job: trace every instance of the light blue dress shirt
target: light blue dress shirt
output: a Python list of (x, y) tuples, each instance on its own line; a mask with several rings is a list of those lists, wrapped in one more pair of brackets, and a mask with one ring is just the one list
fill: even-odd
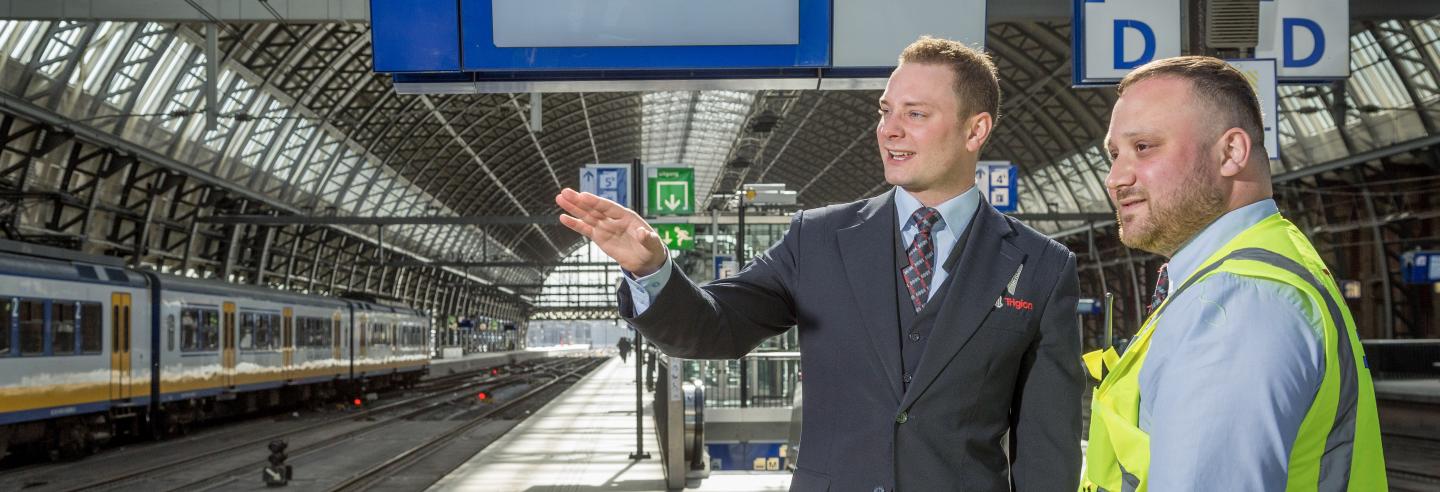
[[(1324, 357), (1321, 313), (1303, 299), (1297, 289), (1277, 282), (1221, 273), (1212, 276), (1175, 295), (1155, 327), (1149, 351), (1139, 377), (1140, 396), (1139, 427), (1150, 435), (1149, 489), (1167, 491), (1212, 490), (1283, 490), (1286, 485), (1288, 458), (1301, 423), (1312, 404), (1323, 377)], [(1267, 199), (1224, 214), (1183, 246), (1168, 263), (1171, 292), (1201, 267), (1203, 262), (1241, 232), (1279, 211), (1274, 201)]]
[[(936, 206), (941, 218), (931, 229), (932, 241), (935, 246), (935, 263), (944, 265), (960, 237), (968, 227), (980, 203), (979, 190), (972, 186), (969, 190)], [(909, 193), (897, 187), (895, 197), (897, 224), (903, 224), (901, 231), (903, 243), (907, 247), (911, 244), (918, 233), (918, 226), (912, 218), (913, 213), (924, 205)], [(927, 301), (931, 298), (948, 277), (948, 273), (945, 268), (938, 268), (933, 271), (927, 296)]]
[[(932, 240), (936, 248), (936, 262), (943, 264), (953, 250), (958, 239), (968, 227), (980, 204), (980, 196), (977, 188), (972, 187), (967, 191), (940, 204), (936, 208), (942, 218), (931, 228)], [(635, 316), (644, 312), (667, 283), (670, 277), (671, 263), (667, 252), (667, 261), (658, 271), (645, 277), (633, 278), (627, 273), (624, 277), (630, 289)], [(911, 216), (923, 204), (903, 188), (895, 187), (895, 197), (897, 224), (903, 224), (901, 231), (904, 244), (908, 246), (919, 231)], [(943, 267), (933, 271), (930, 286), (941, 286), (949, 274)], [(931, 289), (928, 295), (932, 297), (937, 289)]]

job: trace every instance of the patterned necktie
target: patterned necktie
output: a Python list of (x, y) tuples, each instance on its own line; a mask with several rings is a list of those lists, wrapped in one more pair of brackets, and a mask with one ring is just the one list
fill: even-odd
[(913, 213), (911, 219), (917, 225), (917, 232), (906, 252), (909, 263), (902, 268), (903, 277), (916, 313), (921, 310), (928, 298), (929, 286), (932, 276), (935, 250), (931, 236), (932, 228), (941, 218), (937, 209), (922, 207)]
[(1152, 301), (1147, 308), (1147, 316), (1153, 312), (1167, 297), (1170, 286), (1168, 274), (1168, 263), (1161, 266), (1158, 272), (1157, 284), (1152, 297)]

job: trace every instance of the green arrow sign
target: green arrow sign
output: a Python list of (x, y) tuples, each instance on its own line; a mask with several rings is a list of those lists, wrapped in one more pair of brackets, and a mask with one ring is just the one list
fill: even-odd
[(689, 215), (694, 213), (694, 181), (693, 168), (650, 168), (647, 172), (648, 187), (647, 206), (647, 214), (652, 216), (669, 215)]
[(674, 250), (693, 250), (695, 233), (693, 224), (658, 224), (654, 226), (657, 233), (669, 249)]

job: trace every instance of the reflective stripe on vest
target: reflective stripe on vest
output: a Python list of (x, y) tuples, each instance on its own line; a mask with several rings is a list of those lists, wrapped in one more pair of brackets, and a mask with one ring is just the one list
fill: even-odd
[[(1316, 450), (1324, 424), (1309, 419), (1320, 407), (1311, 407), (1296, 439), (1297, 451), (1302, 438), (1310, 442), (1301, 461), (1292, 461), (1290, 488), (1303, 487), (1306, 482), (1323, 491), (1385, 486), (1383, 461), (1374, 411), (1373, 391), (1367, 374), (1361, 382), (1349, 327), (1352, 322), (1336, 299), (1338, 293), (1293, 257), (1250, 245), (1266, 245), (1293, 251), (1296, 257), (1323, 269), (1323, 264), (1313, 250), (1295, 227), (1277, 214), (1249, 229), (1219, 251), (1238, 248), (1210, 262), (1191, 276), (1146, 320), (1124, 357), (1116, 358), (1112, 351), (1086, 354), (1087, 367), (1095, 377), (1108, 368), (1109, 378), (1096, 391), (1092, 404), (1091, 441), (1081, 490), (1145, 490), (1149, 464), (1149, 436), (1138, 428), (1138, 374), (1148, 350), (1150, 338), (1170, 299), (1176, 299), (1186, 290), (1230, 262), (1230, 266), (1221, 271), (1249, 277), (1266, 278), (1297, 287), (1302, 284), (1313, 290), (1324, 307), (1335, 350), (1326, 350), (1327, 368), (1333, 368), (1335, 380), (1322, 382), (1321, 392), (1336, 397), (1334, 418), (1329, 421), (1323, 451)], [(1356, 457), (1357, 415), (1365, 404), (1365, 455)], [(1350, 477), (1357, 466), (1363, 476)], [(1333, 393), (1325, 393), (1327, 385), (1337, 390)], [(1318, 393), (1315, 406), (1324, 398)], [(1283, 278), (1287, 272), (1293, 279)]]

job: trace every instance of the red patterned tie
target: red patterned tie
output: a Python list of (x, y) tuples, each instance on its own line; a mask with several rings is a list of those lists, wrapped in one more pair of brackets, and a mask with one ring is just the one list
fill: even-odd
[(1152, 296), (1152, 300), (1147, 309), (1147, 316), (1153, 312), (1167, 297), (1170, 286), (1168, 275), (1168, 263), (1161, 266), (1158, 272), (1157, 284)]
[(932, 226), (940, 220), (939, 211), (928, 207), (922, 207), (913, 213), (911, 219), (917, 225), (917, 233), (906, 251), (908, 263), (902, 270), (903, 278), (916, 312), (920, 311), (928, 298), (929, 286), (932, 276), (935, 251), (931, 235)]

